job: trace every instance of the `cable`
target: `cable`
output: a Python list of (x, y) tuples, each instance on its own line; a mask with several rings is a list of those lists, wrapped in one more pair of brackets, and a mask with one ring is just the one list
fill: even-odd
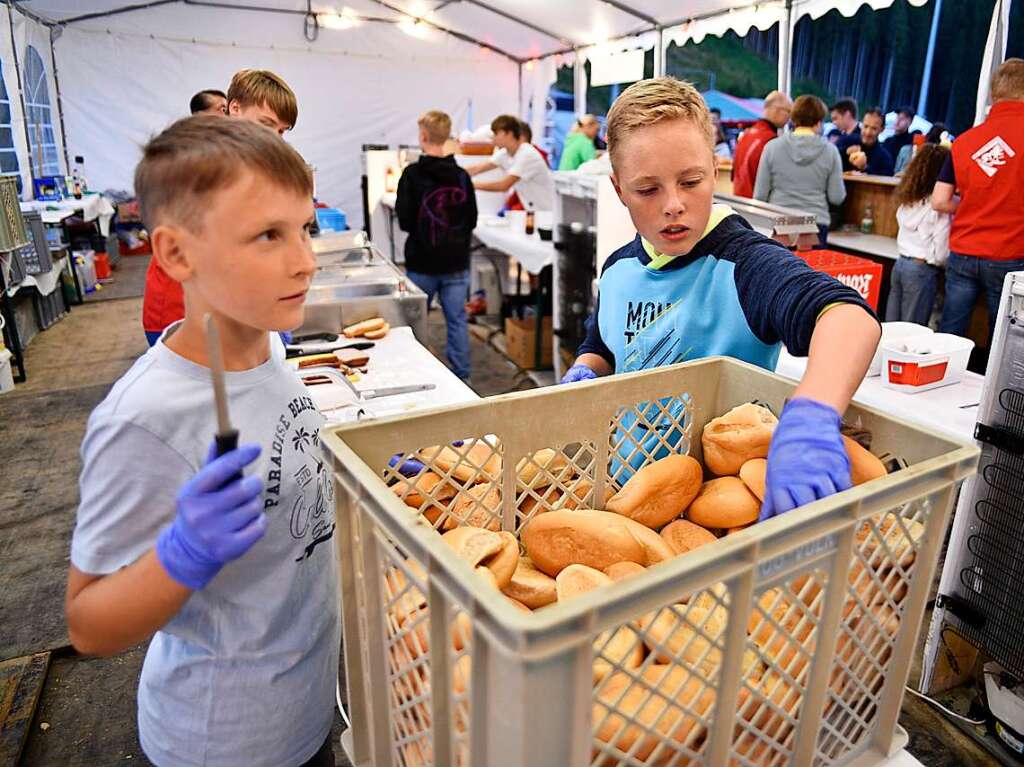
[(912, 688), (909, 685), (904, 688), (912, 694), (926, 701), (950, 716), (971, 725), (978, 726), (984, 725), (988, 722), (985, 720), (972, 720), (951, 710), (936, 700)]
[(340, 681), (336, 681), (336, 703), (339, 711), (347, 727), (351, 730), (351, 722), (341, 701)]

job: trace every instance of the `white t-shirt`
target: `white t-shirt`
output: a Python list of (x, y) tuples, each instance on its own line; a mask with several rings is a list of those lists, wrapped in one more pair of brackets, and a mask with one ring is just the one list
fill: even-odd
[[(334, 535), (335, 521), (332, 473), (321, 457), (318, 432), (323, 420), (301, 382), (276, 351), (266, 363), (250, 370), (225, 373), (231, 418), (243, 443), (258, 442), (263, 452), (244, 472), (264, 479), (263, 504), (270, 523), (266, 535), (244, 556), (226, 565), (205, 588), (192, 594), (179, 613), (152, 637), (137, 690), (140, 742), (147, 756), (162, 767), (177, 765), (299, 765), (311, 758), (329, 733), (332, 722), (340, 638)], [(90, 417), (82, 447), (81, 501), (71, 547), (71, 562), (85, 574), (106, 575), (126, 566), (154, 547), (158, 534), (174, 519), (176, 493), (201, 467), (217, 426), (209, 370), (174, 353), (163, 342), (174, 326), (116, 383)]]
[(525, 208), (532, 206), (535, 211), (553, 211), (554, 201), (554, 187), (553, 178), (545, 160), (538, 150), (531, 144), (524, 143), (520, 145), (513, 157), (504, 149), (496, 149), (492, 156), (492, 162), (500, 167), (506, 174), (517, 176), (519, 179), (514, 188)]

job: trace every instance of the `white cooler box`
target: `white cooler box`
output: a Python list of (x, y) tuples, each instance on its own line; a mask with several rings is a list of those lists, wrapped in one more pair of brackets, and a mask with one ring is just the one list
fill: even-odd
[(908, 339), (881, 341), (879, 348), (882, 360), (881, 371), (883, 386), (908, 393), (914, 393), (959, 383), (966, 372), (970, 354), (975, 344), (971, 340), (950, 334), (934, 333), (927, 335), (918, 335)]
[(929, 327), (909, 322), (882, 322), (882, 334), (879, 346), (865, 377), (879, 376), (882, 372), (882, 344), (888, 341), (906, 340), (916, 336), (932, 335), (933, 331)]

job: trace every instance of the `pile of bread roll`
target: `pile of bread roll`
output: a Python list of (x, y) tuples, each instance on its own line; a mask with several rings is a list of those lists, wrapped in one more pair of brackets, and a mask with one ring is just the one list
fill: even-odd
[[(707, 423), (701, 436), (704, 465), (689, 455), (670, 455), (640, 468), (596, 509), (592, 483), (559, 451), (543, 450), (516, 466), (519, 536), (500, 530), (502, 458), (488, 440), (428, 448), (415, 455), (426, 467), (417, 475), (394, 480), (393, 491), (434, 526), (456, 553), (521, 611), (538, 610), (643, 573), (646, 568), (687, 553), (756, 523), (763, 498), (768, 449), (777, 418), (765, 407), (746, 403)], [(721, 584), (596, 636), (593, 645), (595, 763), (618, 764), (620, 751), (645, 764), (662, 764), (677, 754), (664, 740), (697, 751), (706, 733), (698, 718), (711, 714), (728, 610), (727, 590)], [(792, 737), (789, 722), (800, 703), (817, 636), (826, 574), (806, 576), (760, 594), (749, 624), (735, 750), (757, 765), (779, 757), (755, 730), (780, 743)], [(898, 627), (897, 607), (906, 594), (907, 576), (923, 526), (891, 513), (863, 525), (856, 537), (861, 557), (852, 568), (837, 653), (849, 670), (832, 673), (829, 708), (865, 691), (857, 643), (878, 647), (878, 632), (892, 636)], [(403, 681), (398, 700), (411, 700), (430, 688), (421, 658), (428, 652), (426, 579), (420, 567), (410, 559), (386, 577), (389, 633), (394, 641), (391, 651), (392, 672)], [(465, 735), (468, 715), (465, 698), (471, 672), (471, 625), (464, 613), (448, 617), (451, 623), (456, 729)], [(855, 485), (886, 475), (883, 463), (853, 440), (845, 439)], [(413, 721), (429, 726), (429, 700), (414, 708)], [(417, 746), (417, 757), (403, 752), (407, 764), (430, 764), (430, 755)], [(869, 685), (872, 694), (880, 690), (880, 677)], [(420, 584), (411, 586), (402, 569)]]

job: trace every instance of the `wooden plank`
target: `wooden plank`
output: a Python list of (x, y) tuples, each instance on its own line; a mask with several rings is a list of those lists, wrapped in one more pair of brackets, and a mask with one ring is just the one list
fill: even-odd
[(874, 224), (874, 234), (895, 238), (899, 232), (896, 217), (896, 211), (898, 207), (895, 196), (895, 181), (889, 179), (887, 183), (881, 183), (878, 177), (862, 176), (847, 174), (843, 176), (847, 191), (847, 197), (842, 206), (842, 223), (859, 227), (867, 206), (871, 205)]
[(0, 662), (0, 767), (15, 767), (19, 762), (45, 681), (50, 659), (50, 651)]

